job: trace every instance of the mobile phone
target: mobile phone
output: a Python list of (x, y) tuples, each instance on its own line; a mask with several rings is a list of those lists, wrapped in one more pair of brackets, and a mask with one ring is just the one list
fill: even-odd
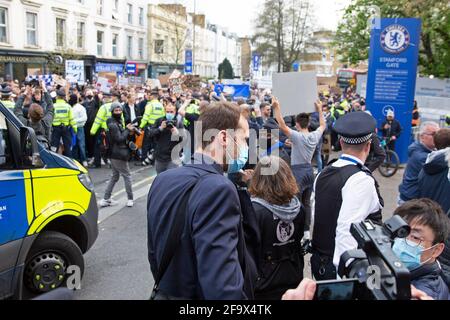
[(356, 279), (345, 279), (343, 280), (320, 281), (316, 283), (316, 292), (313, 300), (331, 301), (336, 300), (354, 300), (355, 296), (355, 289), (360, 280)]

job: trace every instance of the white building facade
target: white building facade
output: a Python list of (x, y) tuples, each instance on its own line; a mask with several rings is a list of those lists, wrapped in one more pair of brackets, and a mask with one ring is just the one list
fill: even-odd
[(52, 65), (54, 57), (59, 55), (64, 59), (84, 60), (85, 64), (85, 72), (88, 80), (97, 72), (114, 72), (120, 74), (124, 72), (126, 63), (136, 63), (136, 74), (145, 78), (147, 67), (147, 7), (148, 1), (140, 0), (0, 0), (0, 78), (8, 75), (18, 79), (22, 79), (29, 75), (47, 74), (53, 72)]
[(192, 16), (189, 17), (188, 24), (188, 47), (193, 48), (195, 42), (194, 54), (194, 73), (204, 78), (211, 79), (216, 79), (219, 77), (218, 70), (219, 65), (226, 57), (230, 62), (234, 70), (235, 77), (241, 77), (242, 70), (241, 61), (241, 43), (238, 36), (230, 33), (225, 29), (217, 25), (206, 22), (195, 25), (195, 38), (193, 35), (193, 30), (194, 26)]

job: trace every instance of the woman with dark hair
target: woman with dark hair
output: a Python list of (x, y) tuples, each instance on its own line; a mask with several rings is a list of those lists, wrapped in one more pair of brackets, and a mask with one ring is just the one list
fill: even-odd
[(255, 291), (255, 298), (259, 300), (279, 300), (286, 291), (301, 282), (303, 278), (304, 260), (300, 252), (301, 248), (301, 240), (304, 234), (305, 214), (303, 207), (296, 195), (299, 191), (295, 178), (288, 164), (280, 158), (273, 156), (269, 156), (261, 159), (256, 168), (251, 182), (249, 191), (252, 197), (252, 201), (261, 237), (261, 245), (257, 263), (259, 276)]

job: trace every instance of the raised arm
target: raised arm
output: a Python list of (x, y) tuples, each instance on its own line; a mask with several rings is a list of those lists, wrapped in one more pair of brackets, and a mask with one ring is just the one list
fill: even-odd
[(274, 97), (272, 97), (272, 106), (276, 120), (278, 123), (280, 129), (289, 139), (291, 136), (292, 130), (287, 126), (285, 122), (281, 113), (281, 108), (278, 100)]

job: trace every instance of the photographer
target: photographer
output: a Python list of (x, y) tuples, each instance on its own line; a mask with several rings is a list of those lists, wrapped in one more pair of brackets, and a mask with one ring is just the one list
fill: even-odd
[(171, 169), (179, 167), (179, 154), (174, 154), (175, 159), (172, 158), (172, 150), (183, 140), (178, 129), (183, 129), (183, 124), (177, 119), (176, 112), (176, 108), (170, 99), (164, 99), (166, 116), (156, 120), (154, 128), (153, 126), (149, 131), (149, 136), (155, 140), (155, 154), (154, 152), (155, 159), (156, 171), (158, 175), (161, 173)]
[(393, 248), (394, 252), (405, 266), (411, 271), (411, 282), (417, 289), (421, 290), (436, 300), (450, 300), (449, 289), (443, 279), (441, 266), (437, 260), (442, 253), (445, 247), (444, 243), (449, 235), (450, 229), (449, 220), (438, 204), (431, 200), (427, 199), (420, 199), (407, 202), (398, 208), (394, 213), (406, 221), (411, 226), (411, 234), (405, 239), (396, 239)]
[(114, 187), (119, 180), (120, 176), (124, 177), (125, 186), (128, 198), (127, 207), (133, 207), (134, 203), (132, 188), (131, 174), (128, 161), (131, 153), (129, 146), (130, 137), (135, 130), (134, 126), (130, 124), (125, 128), (123, 125), (123, 107), (119, 102), (115, 102), (111, 105), (112, 117), (107, 120), (109, 148), (108, 149), (108, 156), (111, 160), (111, 166), (113, 171), (111, 179), (106, 189), (104, 198), (100, 203), (100, 207), (107, 207), (119, 204), (111, 198)]

